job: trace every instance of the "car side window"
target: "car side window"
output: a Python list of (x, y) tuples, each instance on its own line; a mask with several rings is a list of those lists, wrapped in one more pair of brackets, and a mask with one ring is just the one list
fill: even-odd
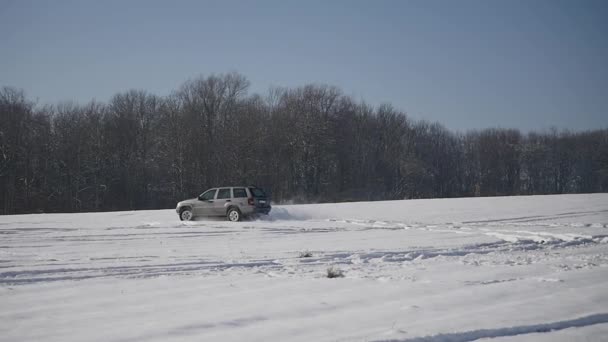
[(230, 199), (231, 197), (231, 193), (230, 188), (222, 188), (221, 190), (220, 188), (218, 194), (217, 199)]
[(209, 190), (201, 195), (200, 198), (200, 199), (204, 201), (211, 200), (215, 198), (215, 195), (217, 191), (217, 189), (211, 189), (213, 190)]
[(233, 190), (235, 199), (236, 198), (247, 198), (247, 194), (244, 188), (234, 188)]

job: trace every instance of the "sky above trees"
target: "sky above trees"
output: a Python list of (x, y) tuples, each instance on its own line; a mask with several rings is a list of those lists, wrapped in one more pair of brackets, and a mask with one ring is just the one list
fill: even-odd
[(41, 105), (63, 101), (87, 102), (93, 99), (107, 101), (118, 91), (141, 88), (158, 95), (167, 95), (192, 76), (236, 71), (246, 75), (253, 83), (250, 91), (265, 95), (271, 86), (291, 87), (311, 83), (336, 85), (348, 95), (375, 105), (390, 103), (413, 118), (441, 122), (450, 129), (461, 130), (490, 127), (542, 130), (550, 128), (581, 130), (607, 127), (608, 97), (608, 2), (598, 1), (301, 1), (13, 1), (0, 0), (0, 29), (2, 33), (0, 60), (0, 85), (21, 88)]

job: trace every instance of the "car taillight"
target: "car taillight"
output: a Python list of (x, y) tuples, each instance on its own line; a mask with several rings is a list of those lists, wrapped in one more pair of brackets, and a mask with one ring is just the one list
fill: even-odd
[(248, 198), (248, 204), (253, 206), (254, 204), (255, 206), (254, 200), (253, 198)]

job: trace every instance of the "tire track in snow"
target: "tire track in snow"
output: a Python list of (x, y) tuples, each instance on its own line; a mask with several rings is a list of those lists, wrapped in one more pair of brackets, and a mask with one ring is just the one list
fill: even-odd
[(232, 263), (205, 261), (169, 264), (163, 264), (120, 266), (77, 268), (60, 268), (36, 270), (21, 270), (4, 272), (0, 273), (0, 285), (18, 285), (45, 282), (72, 280), (80, 280), (93, 278), (114, 277), (147, 278), (168, 275), (196, 273), (212, 270), (213, 271), (220, 271), (232, 268), (258, 268), (260, 267), (271, 268), (283, 267), (272, 260), (255, 260), (251, 261)]
[(541, 215), (527, 216), (497, 219), (478, 220), (466, 221), (461, 223), (468, 224), (491, 223), (506, 223), (523, 222), (544, 221), (552, 219), (561, 218), (559, 219), (578, 217), (591, 215), (596, 214), (608, 213), (608, 210), (598, 210), (594, 211), (569, 212), (551, 215)]
[(513, 336), (536, 333), (546, 333), (571, 328), (579, 328), (599, 324), (608, 323), (608, 313), (602, 313), (582, 317), (574, 319), (549, 323), (490, 329), (484, 329), (474, 330), (456, 333), (445, 333), (415, 338), (403, 339), (379, 340), (375, 342), (442, 342), (446, 341), (453, 342), (469, 342), (485, 338), (492, 338)]
[(119, 277), (144, 278), (164, 275), (197, 274), (208, 271), (222, 271), (233, 268), (273, 270), (284, 270), (289, 267), (317, 267), (321, 265), (331, 265), (340, 264), (344, 265), (386, 263), (397, 263), (441, 257), (461, 257), (469, 255), (484, 255), (492, 253), (510, 253), (520, 251), (529, 251), (550, 248), (560, 248), (601, 242), (588, 237), (572, 234), (563, 236), (559, 235), (553, 238), (546, 236), (540, 236), (535, 233), (520, 231), (516, 234), (480, 229), (476, 233), (489, 235), (501, 239), (495, 242), (465, 245), (453, 248), (426, 248), (403, 250), (352, 251), (314, 252), (317, 256), (309, 258), (288, 257), (269, 259), (251, 259), (240, 262), (232, 262), (196, 260), (178, 263), (150, 264), (140, 264), (120, 266), (76, 267), (29, 269), (0, 272), (0, 285), (15, 285), (35, 283), (107, 277)]
[[(411, 229), (438, 232), (450, 232), (456, 234), (465, 234), (469, 235), (480, 234), (494, 237), (506, 242), (515, 244), (528, 243), (534, 243), (554, 247), (567, 247), (592, 243), (608, 243), (608, 235), (587, 235), (568, 233), (554, 233), (543, 231), (536, 232), (532, 231), (497, 229), (488, 229), (486, 224), (479, 227), (481, 223), (485, 223), (502, 221), (506, 224), (517, 226), (517, 223), (506, 222), (509, 220), (514, 220), (519, 218), (513, 219), (506, 219), (487, 221), (471, 221), (467, 223), (475, 223), (470, 227), (463, 227), (456, 223), (448, 224), (427, 225), (421, 224), (408, 224), (400, 222), (396, 222), (369, 220), (346, 219), (342, 220), (331, 219), (329, 221), (346, 223), (358, 226), (362, 226), (361, 230), (387, 229), (388, 230), (407, 230)], [(568, 215), (573, 213), (566, 213), (558, 215)], [(544, 216), (533, 216), (536, 217), (546, 217)]]

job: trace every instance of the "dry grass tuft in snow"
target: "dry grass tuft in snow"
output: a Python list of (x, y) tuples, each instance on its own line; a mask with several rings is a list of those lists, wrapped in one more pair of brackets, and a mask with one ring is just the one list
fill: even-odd
[(327, 269), (327, 278), (340, 278), (344, 277), (344, 274), (342, 270), (334, 266), (332, 266)]
[(309, 258), (313, 256), (313, 253), (310, 251), (307, 250), (300, 252), (299, 257), (302, 258)]

